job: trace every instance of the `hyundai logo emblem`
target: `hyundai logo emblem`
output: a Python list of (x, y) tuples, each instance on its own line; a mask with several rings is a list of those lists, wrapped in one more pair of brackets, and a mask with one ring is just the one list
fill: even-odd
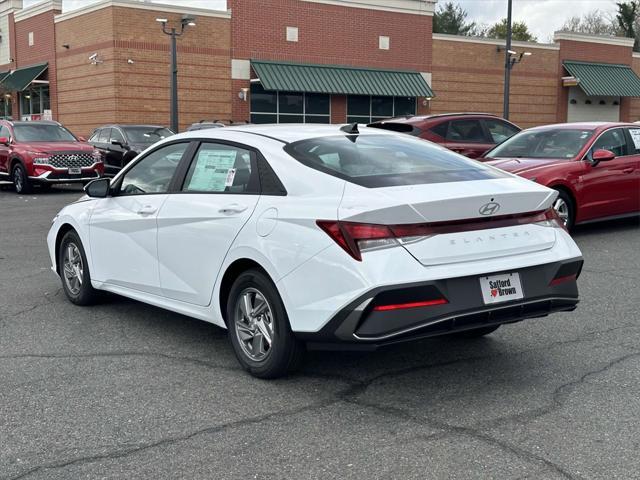
[(479, 212), (480, 214), (485, 215), (492, 215), (498, 212), (500, 208), (499, 204), (494, 202), (490, 202), (480, 207)]
[(70, 155), (68, 158), (69, 160), (73, 162), (73, 161), (77, 161), (78, 160), (78, 156), (76, 155)]

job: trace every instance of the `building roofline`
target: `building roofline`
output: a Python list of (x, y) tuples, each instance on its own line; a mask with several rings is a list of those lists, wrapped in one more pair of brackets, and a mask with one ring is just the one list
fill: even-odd
[(399, 13), (433, 16), (435, 9), (436, 0), (395, 0), (391, 2), (388, 0), (301, 0), (305, 2), (318, 3), (332, 5), (351, 8), (358, 8), (376, 10)]
[[(490, 38), (444, 34), (434, 33), (432, 36), (433, 40), (455, 41), (460, 42), (474, 43), (501, 46), (505, 46), (505, 40), (503, 39)], [(512, 46), (517, 47), (556, 50), (560, 49), (559, 44), (555, 43), (551, 44), (547, 43), (527, 42), (521, 41), (513, 41)]]
[(51, 11), (62, 11), (62, 0), (45, 0), (18, 11), (15, 11), (14, 15), (14, 19), (16, 23), (46, 12)]
[(231, 10), (216, 10), (203, 8), (185, 7), (157, 3), (141, 2), (133, 0), (101, 0), (95, 3), (57, 15), (55, 18), (56, 23), (60, 22), (109, 7), (117, 7), (130, 8), (153, 11), (181, 14), (188, 13), (196, 16), (231, 19)]
[(635, 40), (631, 38), (623, 37), (618, 37), (606, 35), (596, 35), (579, 33), (564, 31), (556, 31), (554, 34), (554, 41), (557, 42), (561, 40), (594, 43), (629, 47), (629, 48), (633, 47)]

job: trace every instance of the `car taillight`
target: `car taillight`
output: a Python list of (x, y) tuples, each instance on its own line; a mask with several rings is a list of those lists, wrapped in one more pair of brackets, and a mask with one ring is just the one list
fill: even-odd
[(362, 261), (361, 252), (363, 251), (398, 245), (397, 241), (394, 235), (391, 231), (388, 226), (380, 225), (349, 222), (329, 221), (319, 220), (315, 223), (322, 229), (341, 247), (356, 260)]
[(547, 210), (520, 214), (498, 216), (489, 218), (474, 218), (458, 220), (418, 224), (384, 225), (337, 221), (317, 220), (317, 225), (323, 230), (341, 247), (356, 260), (362, 261), (361, 253), (365, 251), (396, 246), (423, 240), (436, 235), (491, 229), (530, 224), (541, 226), (565, 229), (564, 223), (552, 207)]
[(531, 222), (537, 225), (542, 226), (557, 228), (561, 228), (567, 230), (565, 223), (554, 208), (550, 208), (540, 214), (538, 220)]

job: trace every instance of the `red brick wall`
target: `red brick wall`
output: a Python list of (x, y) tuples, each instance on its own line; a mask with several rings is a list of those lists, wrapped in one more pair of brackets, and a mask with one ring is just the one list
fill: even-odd
[[(628, 120), (634, 122), (640, 120), (640, 98), (631, 98), (629, 101), (629, 116)], [(631, 65), (636, 74), (640, 75), (640, 58), (633, 56)]]
[[(497, 45), (478, 42), (474, 43), (439, 39), (435, 39), (433, 51), (433, 86), (436, 96), (431, 103), (431, 111), (435, 113), (458, 112), (466, 111), (491, 113), (498, 115), (503, 114), (504, 51), (498, 52)], [(525, 48), (517, 46), (513, 49), (519, 52), (530, 51), (533, 55), (525, 58), (512, 69), (510, 92), (510, 120), (524, 128), (556, 122), (556, 103), (558, 75), (558, 50), (540, 48), (530, 45)]]
[[(559, 40), (560, 50), (558, 65), (559, 77), (568, 75), (561, 63), (565, 60), (569, 60), (593, 62), (632, 65), (632, 47), (563, 40)], [(557, 110), (557, 117), (559, 122), (565, 122), (567, 118), (568, 88), (563, 87), (559, 78), (557, 89), (558, 93)], [(629, 121), (631, 113), (632, 100), (629, 98), (622, 98), (620, 108), (620, 121)]]
[[(56, 119), (58, 115), (56, 61), (55, 46), (56, 40), (55, 35), (54, 16), (62, 12), (56, 10), (52, 10), (14, 23), (15, 38), (12, 51), (16, 67), (20, 68), (48, 61), (49, 66), (47, 74), (44, 78), (50, 81), (50, 102), (53, 118)], [(29, 31), (34, 33), (34, 45), (29, 47)], [(19, 118), (17, 100), (14, 104), (14, 118)]]
[[(61, 119), (80, 135), (87, 135), (93, 128), (106, 123), (150, 123), (164, 125), (170, 125), (170, 37), (162, 33), (160, 24), (154, 20), (158, 17), (168, 18), (170, 26), (180, 23), (179, 15), (133, 8), (108, 7), (57, 23), (61, 100), (64, 105)], [(178, 72), (180, 129), (184, 130), (189, 124), (205, 119), (227, 119), (231, 117), (230, 39), (231, 35), (230, 21), (225, 18), (199, 16), (195, 27), (188, 27), (183, 37), (178, 39)], [(87, 57), (96, 52), (104, 63), (92, 66)], [(71, 46), (68, 50), (61, 47), (65, 42)]]
[[(228, 6), (232, 11), (232, 58), (294, 61), (304, 63), (312, 63), (361, 66), (431, 72), (431, 49), (432, 16), (418, 15), (290, 0), (228, 0)], [(346, 122), (346, 106), (340, 104), (346, 97), (337, 97), (332, 102), (332, 122)], [(234, 99), (234, 120), (244, 120), (248, 112), (248, 107)], [(299, 27), (299, 42), (286, 42), (286, 26)], [(390, 36), (390, 50), (379, 50), (379, 36)], [(234, 82), (234, 97), (241, 87), (248, 87), (250, 82)]]

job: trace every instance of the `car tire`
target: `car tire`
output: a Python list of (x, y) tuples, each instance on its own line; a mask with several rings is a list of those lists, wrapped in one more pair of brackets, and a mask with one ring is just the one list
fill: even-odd
[(17, 194), (28, 194), (32, 192), (32, 184), (28, 177), (25, 169), (22, 164), (18, 162), (14, 166), (12, 170), (12, 175), (11, 177)]
[(553, 204), (553, 207), (564, 222), (566, 229), (570, 231), (573, 228), (575, 220), (575, 205), (570, 195), (566, 191), (559, 189), (554, 189), (560, 193)]
[(489, 326), (472, 329), (454, 333), (451, 335), (456, 338), (469, 339), (478, 338), (492, 333), (498, 329), (502, 325), (492, 325), (494, 326)]
[(240, 274), (231, 287), (228, 298), (226, 315), (230, 341), (239, 362), (244, 369), (257, 378), (271, 379), (283, 376), (294, 370), (301, 362), (304, 352), (304, 345), (296, 338), (291, 330), (285, 307), (275, 286), (268, 276), (258, 269), (251, 269)]
[(65, 234), (61, 242), (58, 254), (58, 261), (60, 276), (65, 294), (70, 301), (76, 305), (85, 306), (93, 304), (98, 300), (98, 292), (91, 286), (90, 273), (86, 256), (82, 243), (78, 235), (75, 231), (71, 230)]

